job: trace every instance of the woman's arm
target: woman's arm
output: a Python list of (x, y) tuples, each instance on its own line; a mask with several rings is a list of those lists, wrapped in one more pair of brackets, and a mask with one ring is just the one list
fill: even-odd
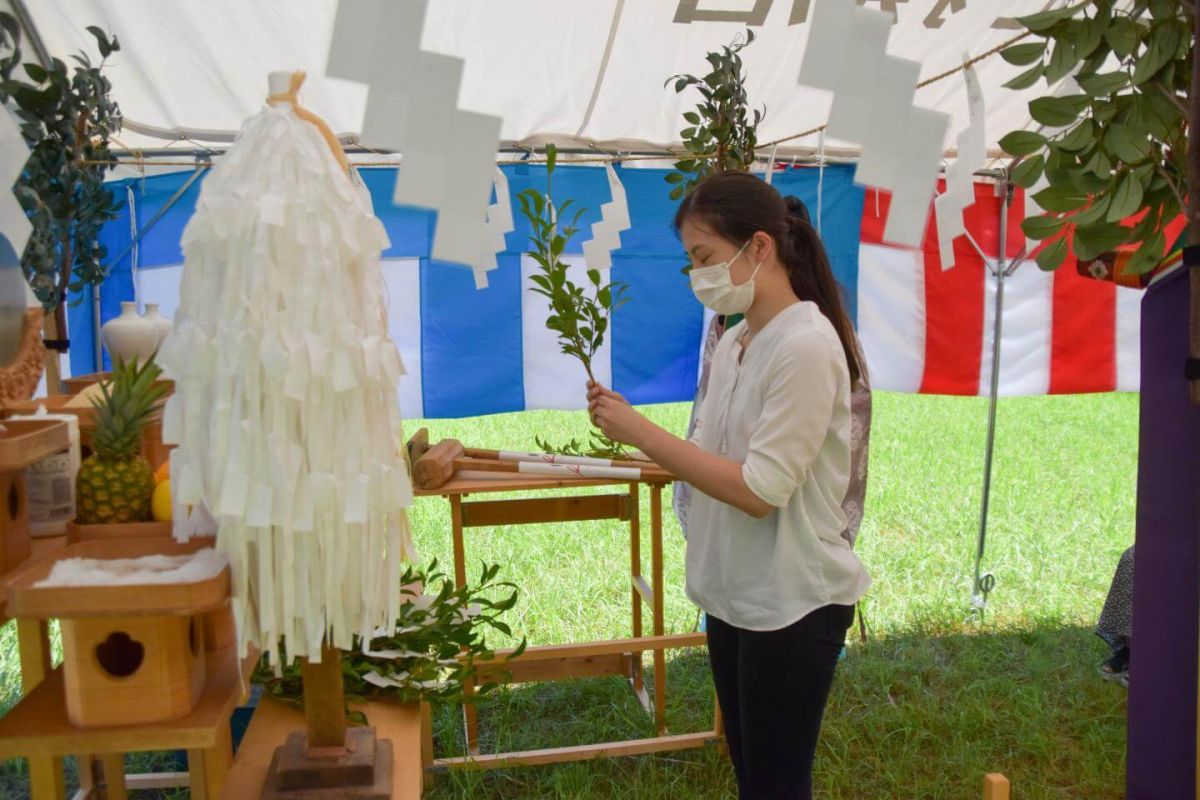
[(741, 463), (709, 453), (657, 426), (638, 412), (620, 395), (597, 384), (590, 384), (589, 389), (589, 410), (593, 422), (610, 439), (638, 448), (656, 463), (709, 496), (733, 506), (753, 517), (763, 518), (775, 509), (756, 495), (746, 484)]

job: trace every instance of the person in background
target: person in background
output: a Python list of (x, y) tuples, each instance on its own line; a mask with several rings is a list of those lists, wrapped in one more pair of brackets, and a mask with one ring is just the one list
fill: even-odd
[(713, 356), (709, 384), (691, 441), (679, 438), (647, 420), (617, 393), (595, 383), (588, 384), (590, 418), (610, 439), (633, 446), (695, 488), (688, 517), (686, 592), (707, 613), (709, 658), (741, 800), (811, 797), (812, 765), (825, 707), (855, 605), (871, 582), (844, 534), (849, 526), (843, 508), (851, 473), (851, 394), (862, 373), (853, 331), (822, 243), (794, 199), (785, 201), (774, 188), (746, 172), (725, 172), (705, 178), (682, 203), (674, 221), (693, 264), (689, 280), (698, 299), (718, 314), (744, 314), (745, 319), (725, 332)]
[(1133, 595), (1134, 548), (1131, 546), (1121, 555), (1096, 628), (1096, 634), (1107, 643), (1111, 651), (1111, 656), (1100, 665), (1100, 673), (1105, 679), (1115, 681), (1128, 688), (1129, 684), (1129, 675)]

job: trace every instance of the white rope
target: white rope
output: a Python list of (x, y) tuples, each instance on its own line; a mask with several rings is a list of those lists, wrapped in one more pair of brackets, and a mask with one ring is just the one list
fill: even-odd
[(824, 155), (825, 132), (823, 128), (818, 134), (818, 160), (819, 166), (817, 194), (816, 229), (820, 237), (822, 230), (823, 188), (826, 161)]
[(133, 285), (134, 301), (139, 304), (139, 311), (141, 294), (139, 282), (139, 244), (135, 196), (131, 185), (126, 185), (129, 214), (130, 232), (132, 247), (130, 255), (131, 277)]

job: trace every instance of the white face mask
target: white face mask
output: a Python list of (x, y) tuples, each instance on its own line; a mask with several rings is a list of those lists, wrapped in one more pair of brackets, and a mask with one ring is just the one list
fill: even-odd
[(730, 269), (732, 264), (744, 251), (749, 243), (749, 239), (731, 260), (726, 262), (702, 268), (694, 268), (689, 272), (691, 288), (698, 300), (716, 313), (725, 315), (745, 313), (753, 303), (754, 295), (754, 278), (762, 262), (757, 263), (750, 279), (740, 284), (733, 284)]

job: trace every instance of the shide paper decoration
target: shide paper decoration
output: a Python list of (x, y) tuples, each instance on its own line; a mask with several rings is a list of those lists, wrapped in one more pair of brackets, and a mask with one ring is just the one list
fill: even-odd
[(19, 259), (23, 252), (32, 231), (32, 226), (13, 191), (14, 186), (21, 174), (30, 154), (19, 127), (7, 109), (0, 109), (0, 231), (8, 240)]
[(611, 164), (606, 164), (605, 168), (612, 200), (601, 205), (601, 220), (592, 225), (592, 239), (584, 243), (582, 247), (586, 265), (589, 269), (607, 270), (612, 267), (612, 251), (621, 248), (620, 233), (632, 227), (625, 190)]
[(957, 137), (957, 158), (946, 170), (946, 191), (935, 199), (935, 211), (942, 270), (948, 270), (954, 266), (953, 239), (966, 233), (963, 212), (975, 202), (973, 172), (985, 165), (987, 156), (986, 147), (985, 106), (981, 87), (973, 67), (967, 66), (963, 71), (967, 89), (969, 113), (969, 124)]
[(393, 200), (398, 203), (428, 208), (438, 212), (432, 251), (433, 259), (468, 265), (473, 269), (477, 288), (487, 287), (487, 271), (496, 267), (494, 232), (487, 220), (495, 168), (495, 156), (502, 122), (501, 118), (458, 109), (457, 103), (463, 68), (463, 59), (422, 51), (420, 45), (428, 0), (355, 0), (339, 3), (327, 66), (327, 75), (368, 84), (369, 94), (362, 135), (367, 142), (403, 153)]
[(377, 628), (391, 629), (399, 614), (401, 561), (414, 556), (406, 512), (413, 493), (401, 451), (403, 435), (395, 385), (405, 370), (388, 332), (380, 253), (390, 243), (356, 174), (348, 176), (315, 126), (299, 118), (290, 105), (270, 106), (246, 122), (234, 144), (210, 171), (182, 239), (185, 260), (175, 325), (159, 357), (178, 387), (164, 411), (163, 439), (176, 445), (170, 468), (175, 497), (175, 534), (180, 540), (217, 531), (217, 548), (231, 560), (234, 610), (243, 656), (251, 642), (278, 662), (281, 635), (288, 655), (319, 662), (323, 637), (338, 649), (351, 649), (354, 634), (369, 639)]
[[(507, 178), (501, 169), (497, 166), (494, 173), (493, 188), (495, 199), (487, 208), (486, 223), (492, 242), (490, 248), (491, 252), (486, 255), (485, 270), (489, 271), (496, 268), (495, 254), (506, 249), (506, 234), (515, 229), (511, 203), (511, 198)], [(475, 271), (476, 289), (486, 288), (487, 284), (485, 272)]]
[(914, 247), (920, 244), (925, 228), (928, 205), (938, 174), (950, 116), (911, 105), (920, 64), (885, 54), (893, 22), (892, 14), (864, 8), (843, 0), (823, 0), (813, 8), (812, 24), (799, 76), (799, 83), (834, 92), (827, 131), (830, 136), (862, 145), (862, 155), (856, 171), (856, 182), (891, 191), (893, 199), (884, 233), (888, 241)]

